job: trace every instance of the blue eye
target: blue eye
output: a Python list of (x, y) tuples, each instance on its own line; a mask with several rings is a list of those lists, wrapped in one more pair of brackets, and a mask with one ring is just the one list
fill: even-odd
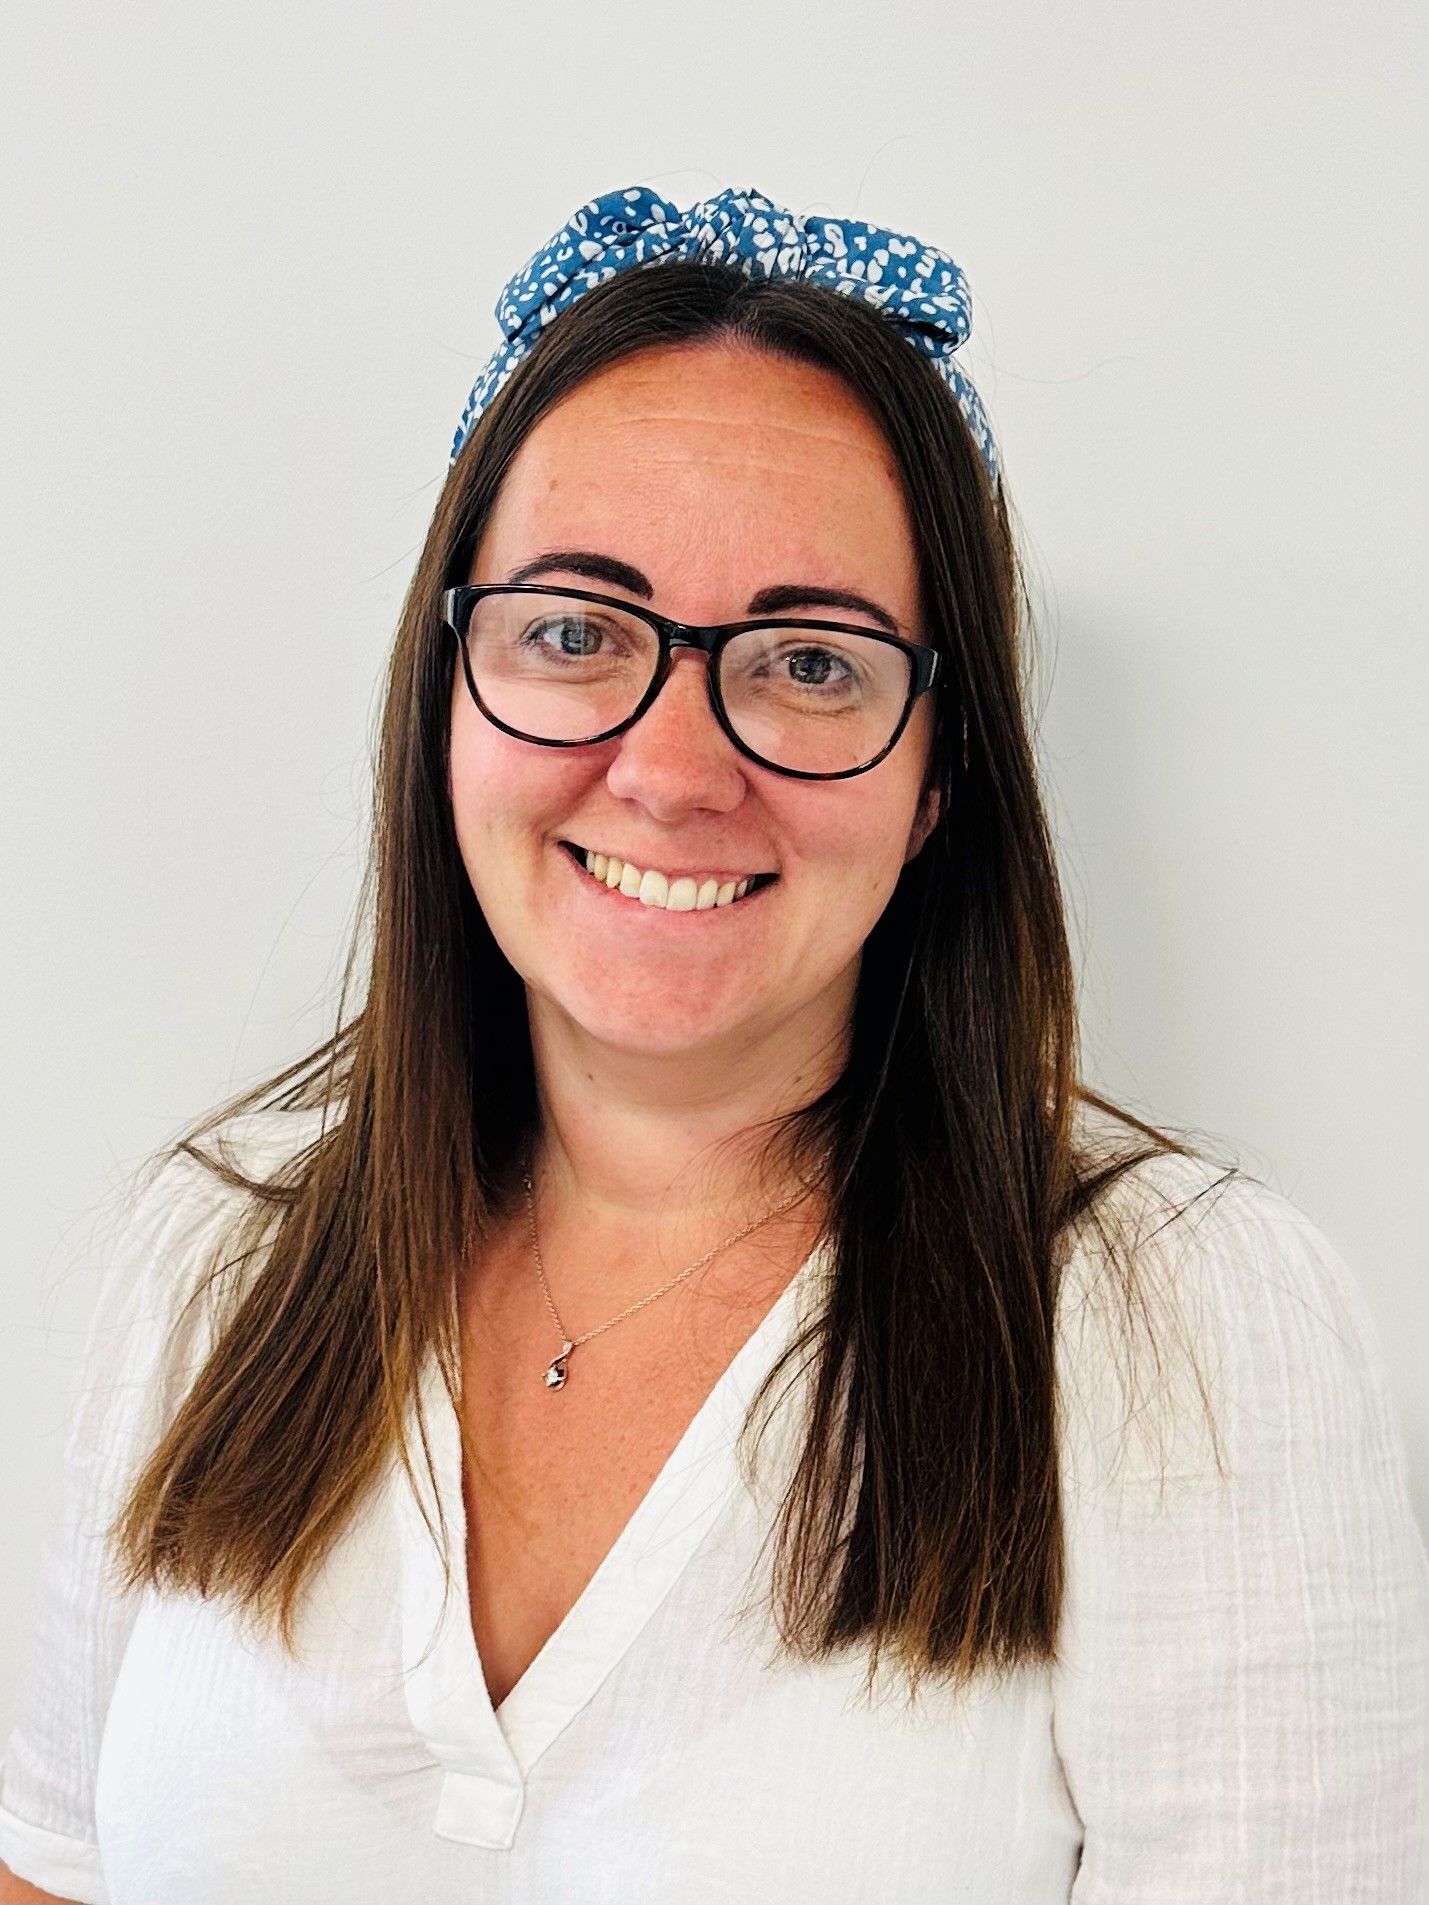
[[(550, 647), (545, 638), (549, 631), (575, 627), (583, 638), (602, 634), (591, 617), (563, 615), (543, 617), (530, 624), (521, 637), (522, 648)], [(556, 653), (566, 658), (581, 658), (597, 651), (593, 643), (584, 646), (574, 653), (566, 645), (563, 635)]]

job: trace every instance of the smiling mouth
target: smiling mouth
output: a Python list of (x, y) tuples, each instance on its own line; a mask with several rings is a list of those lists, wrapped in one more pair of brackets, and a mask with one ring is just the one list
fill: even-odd
[[(594, 852), (564, 838), (557, 843), (584, 876), (598, 886), (603, 886), (615, 896), (627, 898), (659, 910), (682, 911), (728, 910), (728, 906), (742, 903), (776, 882), (779, 876), (773, 873), (762, 873), (750, 876), (744, 891), (736, 896), (729, 888), (737, 883), (725, 883), (716, 889), (714, 879), (697, 883), (689, 876), (680, 876), (666, 885), (668, 877), (657, 872), (659, 898), (642, 900), (638, 891), (631, 892), (625, 882), (626, 864), (607, 856), (607, 873), (603, 876), (587, 865), (588, 851), (594, 859)], [(685, 885), (685, 906), (666, 908), (665, 895), (673, 886)], [(611, 865), (621, 866), (622, 876), (613, 882), (607, 877)], [(689, 889), (696, 886), (704, 905), (696, 898), (692, 906)], [(645, 871), (641, 880), (651, 877)]]

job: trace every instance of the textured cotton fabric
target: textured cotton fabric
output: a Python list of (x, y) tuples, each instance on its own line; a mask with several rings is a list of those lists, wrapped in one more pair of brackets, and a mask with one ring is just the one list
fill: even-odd
[[(1060, 1661), (957, 1696), (926, 1688), (916, 1711), (890, 1676), (870, 1706), (856, 1701), (861, 1660), (811, 1667), (779, 1658), (751, 1569), (794, 1441), (777, 1441), (753, 1488), (739, 1478), (733, 1446), (744, 1408), (826, 1268), (817, 1251), (734, 1360), (567, 1619), (496, 1713), (487, 1696), (467, 1612), (457, 1423), (432, 1365), (423, 1392), (453, 1548), (454, 1592), (443, 1609), (439, 1559), (399, 1462), (363, 1505), (302, 1608), (298, 1663), (196, 1597), (116, 1596), (105, 1582), (97, 1533), (181, 1397), (206, 1345), (203, 1305), (180, 1315), (208, 1246), (236, 1210), (235, 1195), (182, 1157), (133, 1202), (104, 1272), (67, 1446), (64, 1490), (47, 1543), (20, 1705), (0, 1769), (0, 1858), (41, 1888), (98, 1905), (714, 1905), (875, 1905), (1347, 1905), (1412, 1905), (1423, 1883), (1429, 1561), (1408, 1504), (1405, 1457), (1374, 1329), (1351, 1272), (1312, 1222), (1277, 1193), (1188, 1160), (1142, 1166), (1117, 1194), (1144, 1207), (1149, 1282), (1171, 1294), (1213, 1401), (1231, 1479), (1218, 1478), (1189, 1367), (1163, 1345), (1165, 1416), (1152, 1406), (1155, 1364), (1122, 1365), (1115, 1303), (1089, 1246), (1072, 1257), (1060, 1329), (1069, 1597)], [(274, 1113), (244, 1121), (253, 1164), (317, 1134), (317, 1114)], [(1141, 1385), (1134, 1434), (1119, 1436), (1132, 1376)]]

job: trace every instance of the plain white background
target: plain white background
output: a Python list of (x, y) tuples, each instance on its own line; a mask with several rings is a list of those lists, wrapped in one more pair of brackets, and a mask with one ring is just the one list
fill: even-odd
[(217, 1100), (283, 1065), (329, 1032), (367, 834), (369, 768), (385, 657), (467, 390), (498, 335), (491, 308), (503, 283), (584, 200), (638, 182), (684, 204), (729, 185), (757, 187), (793, 210), (867, 218), (950, 250), (971, 278), (976, 333), (964, 356), (998, 431), (1038, 616), (1032, 702), (1082, 972), (1087, 1075), (1144, 1115), (1191, 1129), (1296, 1200), (1351, 1261), (1381, 1326), (1423, 1525), (1429, 1526), (1425, 831), (1426, 737), (1423, 19), (1399, 0), (1210, 0), (1204, 5), (795, 5), (501, 9), (442, 4), (25, 5), (5, 27), (4, 562), (0, 565), (5, 1247), (0, 1268), (1, 1731), (8, 1725), (65, 1417), (113, 1200), (143, 1157)]

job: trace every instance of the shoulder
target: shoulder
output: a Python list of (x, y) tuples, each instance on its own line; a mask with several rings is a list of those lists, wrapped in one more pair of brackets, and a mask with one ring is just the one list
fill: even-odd
[(1078, 1256), (1064, 1334), (1066, 1589), (1054, 1682), (1054, 1738), (1085, 1831), (1079, 1882), (1098, 1898), (1404, 1898), (1423, 1843), (1424, 1692), (1429, 1682), (1429, 1563), (1409, 1499), (1406, 1458), (1379, 1341), (1356, 1275), (1321, 1229), (1292, 1201), (1258, 1181), (1171, 1156), (1139, 1167), (1118, 1187), (1138, 1281), (1157, 1334), (1154, 1350), (1120, 1278)]
[(268, 1181), (310, 1149), (324, 1133), (321, 1112), (268, 1109), (227, 1118), (189, 1148), (165, 1149), (150, 1157), (129, 1179), (114, 1237), (113, 1256), (173, 1271), (193, 1257), (195, 1248), (212, 1239), (253, 1205), (252, 1193), (231, 1180), (234, 1172), (254, 1182)]
[[(198, 1147), (222, 1158), (250, 1177), (265, 1178), (295, 1162), (343, 1120), (344, 1106), (340, 1100), (332, 1110), (268, 1108), (227, 1117)], [(180, 1154), (200, 1172), (207, 1174), (207, 1168), (187, 1153)]]
[[(148, 1158), (126, 1181), (117, 1209), (104, 1228), (97, 1289), (91, 1309), (78, 1414), (112, 1404), (117, 1390), (146, 1390), (162, 1414), (171, 1406), (181, 1384), (197, 1370), (212, 1343), (213, 1309), (204, 1299), (210, 1271), (217, 1269), (255, 1200), (190, 1150), (165, 1150)], [(268, 1178), (322, 1135), (318, 1112), (266, 1111), (224, 1121), (198, 1148), (257, 1180)]]
[(1168, 1473), (1188, 1479), (1263, 1468), (1284, 1459), (1287, 1441), (1338, 1436), (1344, 1452), (1392, 1460), (1398, 1439), (1381, 1339), (1359, 1278), (1320, 1227), (1296, 1203), (1252, 1176), (1198, 1159), (1171, 1154), (1144, 1161), (1111, 1187), (1105, 1215), (1124, 1256), (1116, 1263), (1096, 1227), (1081, 1226), (1068, 1256), (1059, 1301), (1058, 1355), (1067, 1435), (1105, 1458), (1114, 1449), (1122, 1480), (1162, 1480)]

